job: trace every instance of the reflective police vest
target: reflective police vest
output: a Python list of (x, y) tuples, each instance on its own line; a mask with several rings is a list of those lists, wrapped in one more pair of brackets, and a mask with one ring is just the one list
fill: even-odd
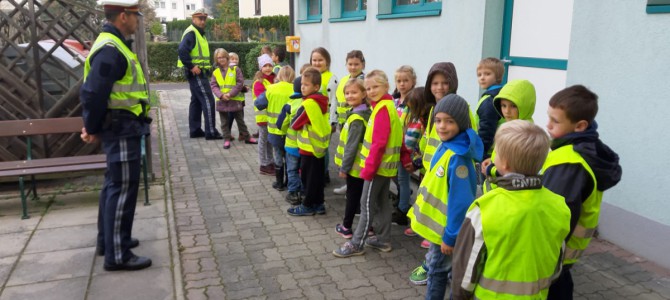
[(302, 98), (292, 99), (289, 102), (291, 108), (290, 113), (287, 114), (283, 122), (282, 127), (282, 132), (286, 132), (285, 148), (290, 148), (294, 149), (298, 148), (297, 136), (297, 132), (289, 126), (295, 112), (301, 107), (302, 103)]
[[(228, 93), (232, 88), (236, 86), (237, 82), (236, 81), (236, 65), (231, 67), (227, 68), (225, 79), (223, 76), (220, 68), (217, 68), (213, 73), (214, 76), (220, 88), (222, 94)], [(245, 99), (243, 93), (238, 93), (237, 95), (231, 98), (231, 100), (240, 101), (244, 101)], [(220, 99), (216, 99), (216, 101), (221, 101)]]
[(302, 100), (302, 105), (309, 118), (310, 122), (306, 124), (299, 130), (297, 140), (299, 149), (307, 152), (311, 152), (316, 158), (320, 158), (324, 157), (328, 149), (330, 137), (331, 129), (330, 125), (328, 123), (328, 112), (322, 113), (320, 106), (315, 100), (309, 98)]
[[(342, 162), (344, 155), (344, 149), (348, 139), (348, 131), (352, 123), (357, 120), (361, 121), (364, 127), (367, 127), (367, 123), (362, 116), (358, 114), (352, 113), (347, 120), (341, 131), (338, 145), (336, 154), (334, 158), (334, 162), (338, 167), (342, 167)], [(359, 143), (352, 167), (348, 174), (356, 178), (360, 178), (361, 167), (360, 156), (357, 154), (361, 152), (362, 143)]]
[(338, 124), (341, 125), (346, 121), (346, 114), (349, 107), (346, 102), (345, 94), (344, 92), (344, 88), (349, 79), (350, 79), (351, 74), (345, 76), (339, 81), (336, 92), (336, 96), (338, 105), (336, 110), (337, 112)]
[(123, 42), (123, 41), (113, 34), (106, 32), (102, 32), (95, 41), (85, 62), (84, 73), (84, 81), (88, 78), (88, 74), (90, 70), (90, 60), (97, 51), (108, 45), (114, 46), (127, 60), (127, 67), (124, 77), (114, 83), (108, 101), (108, 109), (120, 109), (129, 111), (138, 116), (146, 116), (148, 112), (144, 107), (148, 105), (148, 95), (144, 73), (138, 60), (136, 54), (131, 51)]
[[(211, 64), (209, 46), (206, 37), (202, 36), (199, 31), (194, 25), (190, 25), (184, 32), (182, 36), (182, 41), (186, 34), (190, 32), (194, 32), (196, 44), (189, 54), (192, 60), (192, 64), (197, 66), (203, 70), (211, 70)], [(179, 58), (177, 67), (182, 67), (184, 66), (181, 60)]]
[(550, 152), (541, 171), (542, 175), (550, 167), (562, 164), (580, 164), (589, 174), (593, 181), (593, 189), (587, 199), (582, 203), (581, 212), (576, 226), (569, 240), (568, 241), (564, 260), (564, 264), (573, 264), (577, 261), (589, 244), (598, 224), (603, 192), (597, 189), (597, 183), (595, 175), (591, 168), (581, 155), (574, 150), (572, 145), (566, 145)]
[(293, 84), (283, 81), (279, 82), (268, 86), (266, 90), (266, 96), (268, 103), (266, 110), (268, 126), (268, 132), (272, 134), (282, 136), (286, 134), (277, 127), (276, 123), (282, 108), (290, 100), (289, 96), (293, 95)]
[[(476, 200), (470, 207), (469, 211), (478, 208), (481, 216), (480, 220), (473, 219), (472, 226), (481, 226), (483, 239), (488, 253), (483, 271), (474, 291), (474, 298), (479, 299), (546, 299), (553, 277), (559, 273), (561, 252), (565, 237), (569, 234), (570, 211), (565, 203), (564, 198), (543, 187), (539, 189), (531, 189), (511, 191), (501, 188), (496, 189)], [(523, 219), (525, 227), (519, 227), (519, 218)]]
[(374, 122), (377, 114), (381, 109), (382, 107), (386, 107), (390, 122), (390, 131), (386, 147), (380, 164), (376, 174), (382, 176), (389, 177), (393, 177), (397, 175), (398, 167), (400, 156), (400, 148), (402, 145), (402, 127), (392, 100), (380, 100), (375, 106), (369, 119), (360, 155), (360, 166), (362, 170), (365, 166), (365, 161), (370, 153), (370, 148), (372, 144), (372, 137), (374, 129)]
[[(255, 118), (255, 120), (257, 124), (263, 123), (267, 123), (268, 122), (267, 117), (267, 109), (262, 110), (258, 110), (254, 104)], [(272, 84), (266, 79), (263, 79), (262, 83), (266, 90), (267, 92), (267, 87)], [(257, 98), (257, 96), (252, 91), (252, 99), (254, 102)], [(258, 80), (256, 80), (252, 85), (252, 89), (253, 89), (255, 85)]]
[(454, 153), (452, 150), (448, 149), (431, 169), (427, 169), (427, 174), (423, 178), (420, 184), (415, 202), (406, 215), (411, 219), (410, 225), (413, 231), (420, 235), (432, 243), (440, 245), (442, 242), (442, 238), (447, 222), (448, 181), (447, 178), (449, 162)]
[(329, 97), (328, 92), (328, 85), (330, 80), (333, 75), (332, 72), (328, 71), (324, 71), (326, 72), (321, 73), (321, 82), (320, 91), (324, 96)]
[[(435, 129), (433, 122), (433, 111), (434, 107), (432, 107), (429, 116), (428, 123), (426, 123), (427, 129), (421, 139), (419, 143), (420, 148), (423, 154), (422, 159), (423, 165), (425, 170), (428, 170), (430, 166), (430, 163), (435, 152), (441, 141)], [(476, 131), (478, 127), (475, 121), (472, 111), (468, 109), (472, 129)]]

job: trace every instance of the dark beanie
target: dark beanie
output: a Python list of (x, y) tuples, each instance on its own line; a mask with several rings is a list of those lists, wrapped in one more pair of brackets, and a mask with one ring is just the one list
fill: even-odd
[(440, 112), (448, 114), (455, 121), (459, 128), (459, 132), (462, 132), (471, 127), (469, 104), (460, 96), (455, 94), (449, 94), (438, 101), (438, 102), (434, 109), (433, 120), (436, 114)]

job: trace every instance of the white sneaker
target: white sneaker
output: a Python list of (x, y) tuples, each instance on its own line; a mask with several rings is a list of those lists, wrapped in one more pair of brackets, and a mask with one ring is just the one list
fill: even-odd
[(347, 191), (347, 187), (346, 184), (338, 188), (333, 189), (333, 193), (339, 195), (345, 195)]

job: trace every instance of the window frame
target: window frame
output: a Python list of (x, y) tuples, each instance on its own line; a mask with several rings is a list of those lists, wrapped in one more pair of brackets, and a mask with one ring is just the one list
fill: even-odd
[(261, 0), (254, 0), (254, 16), (260, 16), (261, 14)]
[(427, 3), (426, 0), (419, 0), (419, 3), (406, 5), (398, 5), (396, 0), (379, 0), (379, 14), (377, 15), (377, 19), (385, 19), (408, 18), (417, 17), (440, 16), (442, 11), (443, 1), (433, 2)]
[(357, 2), (357, 9), (354, 11), (346, 11), (345, 8), (345, 1), (347, 0), (341, 0), (340, 4), (341, 8), (341, 18), (347, 18), (362, 17), (360, 16), (365, 17), (367, 10), (363, 8), (363, 1), (366, 1), (364, 0), (356, 0)]
[[(322, 10), (323, 12), (322, 0), (299, 0), (299, 19), (295, 22), (299, 24), (318, 23), (322, 23)], [(319, 10), (319, 14), (310, 14), (310, 5), (313, 1), (318, 1)]]
[(670, 0), (647, 0), (646, 11), (647, 14), (653, 14), (670, 13)]

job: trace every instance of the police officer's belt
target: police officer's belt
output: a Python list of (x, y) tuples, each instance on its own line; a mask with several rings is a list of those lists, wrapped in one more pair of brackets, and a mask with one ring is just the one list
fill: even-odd
[(133, 113), (129, 111), (121, 109), (111, 109), (113, 110), (108, 110), (108, 115), (111, 116), (112, 121), (113, 120), (133, 120), (143, 122), (149, 124), (152, 122), (152, 118), (148, 117), (141, 116), (137, 116)]

